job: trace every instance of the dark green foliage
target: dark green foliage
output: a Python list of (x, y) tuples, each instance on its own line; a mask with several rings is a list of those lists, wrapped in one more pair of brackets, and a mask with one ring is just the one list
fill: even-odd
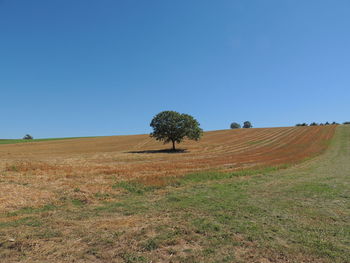
[(237, 129), (241, 128), (241, 125), (235, 122), (233, 122), (232, 124), (231, 122), (230, 128), (233, 129)]
[[(315, 122), (310, 123), (310, 126), (323, 126), (327, 125), (325, 126), (332, 125), (339, 125), (338, 123), (334, 122), (331, 123), (327, 121), (328, 122), (323, 123), (319, 123), (319, 124)], [(300, 123), (296, 124), (296, 126), (308, 126), (308, 124), (304, 123)], [(350, 125), (350, 122), (349, 123)]]
[(253, 127), (250, 121), (245, 121), (243, 125), (243, 128), (252, 128)]
[(306, 123), (298, 123), (300, 124), (296, 124), (296, 126), (308, 126), (308, 124)]
[(345, 122), (342, 124), (346, 125), (349, 125), (350, 123), (350, 121)]
[(173, 146), (173, 150), (175, 150), (175, 143), (181, 143), (185, 138), (193, 140), (199, 140), (202, 135), (203, 131), (200, 127), (200, 123), (191, 116), (187, 114), (181, 114), (177, 112), (173, 111), (163, 111), (155, 116), (149, 125), (153, 128), (153, 132), (149, 135), (157, 139), (155, 140), (163, 141), (166, 143), (172, 142)]
[(34, 139), (30, 134), (26, 134), (23, 138), (25, 140), (33, 140)]

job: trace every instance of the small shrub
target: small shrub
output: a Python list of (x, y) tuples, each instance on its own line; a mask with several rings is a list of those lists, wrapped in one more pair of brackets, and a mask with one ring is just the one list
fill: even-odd
[(150, 239), (148, 240), (143, 244), (143, 248), (147, 251), (151, 251), (157, 249), (159, 245), (158, 246), (158, 242), (154, 239)]

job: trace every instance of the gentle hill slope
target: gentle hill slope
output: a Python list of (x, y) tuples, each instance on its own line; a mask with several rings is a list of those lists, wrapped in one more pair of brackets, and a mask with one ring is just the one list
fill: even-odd
[[(285, 155), (298, 154), (293, 158), (297, 159), (301, 155), (307, 156), (314, 153), (318, 153), (320, 149), (324, 149), (324, 143), (332, 137), (335, 126), (320, 126), (316, 127), (294, 127), (272, 128), (229, 130), (214, 131), (205, 133), (202, 140), (198, 142), (188, 141), (177, 146), (186, 150), (186, 154), (172, 155), (170, 159), (192, 156), (198, 159), (209, 157), (216, 157), (215, 158), (239, 156), (245, 155), (248, 159), (252, 155), (265, 155), (269, 153), (277, 154), (281, 159), (281, 154)], [(84, 154), (92, 155), (102, 153), (128, 153), (132, 154), (139, 153), (149, 154), (166, 149), (171, 146), (165, 146), (146, 135), (133, 135), (129, 136), (118, 136), (87, 138), (83, 138), (52, 140), (33, 143), (24, 143), (13, 145), (0, 145), (0, 158), (11, 154), (11, 159), (16, 158), (30, 158), (34, 155), (39, 158), (64, 157), (75, 156), (80, 154)], [(154, 160), (159, 157), (162, 152), (158, 152), (158, 154), (154, 155)], [(163, 157), (167, 155), (161, 155)]]
[[(131, 183), (118, 183), (124, 176), (116, 176), (107, 169), (105, 175), (102, 170), (88, 173), (74, 169), (83, 167), (79, 161), (84, 154), (66, 154), (66, 159), (60, 159), (61, 153), (55, 149), (55, 157), (50, 156), (35, 169), (28, 164), (27, 169), (19, 163), (3, 171), (0, 183), (2, 188), (0, 203), (9, 205), (4, 209), (22, 208), (12, 212), (0, 214), (0, 262), (64, 262), (249, 262), (301, 262), (348, 263), (350, 258), (349, 242), (350, 238), (350, 209), (349, 205), (350, 191), (349, 179), (350, 167), (350, 127), (338, 126), (327, 152), (318, 157), (290, 168), (271, 172), (268, 168), (257, 172), (242, 171), (237, 173), (203, 172), (178, 178), (176, 183), (159, 188), (147, 188)], [(288, 144), (294, 155), (305, 151), (316, 155), (315, 149), (324, 150), (333, 128), (303, 129), (281, 128), (279, 133), (304, 134), (284, 137), (281, 141), (277, 140), (279, 147), (273, 148), (274, 142), (258, 148), (268, 156), (281, 148), (288, 152)], [(86, 167), (105, 164), (122, 167), (130, 161), (137, 167), (138, 163), (169, 162), (174, 154), (135, 154), (139, 159), (129, 153), (123, 163), (108, 152), (96, 154), (84, 153), (93, 163), (86, 162)], [(245, 150), (231, 146), (224, 141), (205, 150), (216, 149), (217, 154), (228, 151), (234, 153), (236, 148), (242, 155)], [(240, 138), (249, 137), (260, 130), (241, 130)], [(43, 169), (47, 163), (59, 160), (60, 166), (47, 166), (48, 170)], [(66, 167), (76, 161), (80, 164), (70, 170)], [(219, 131), (212, 133), (234, 134), (236, 131)], [(189, 144), (190, 153), (195, 150), (198, 156), (201, 152)], [(41, 153), (34, 158), (44, 159), (45, 154)], [(256, 139), (249, 147), (258, 147)], [(43, 207), (27, 207), (40, 204), (38, 194)], [(17, 197), (17, 204), (7, 201)], [(210, 146), (196, 145), (202, 149)], [(210, 140), (209, 135), (201, 144)], [(175, 161), (183, 154), (176, 154)], [(121, 156), (123, 150), (114, 156)], [(128, 175), (133, 177), (137, 171)], [(264, 147), (271, 148), (270, 153)], [(253, 151), (249, 156), (253, 158)]]
[[(146, 135), (102, 137), (52, 141), (9, 145), (0, 145), (0, 168), (5, 174), (7, 179), (0, 184), (0, 192), (4, 193), (0, 208), (11, 207), (19, 204), (38, 205), (57, 198), (57, 192), (71, 192), (76, 188), (82, 189), (85, 193), (85, 198), (90, 198), (98, 192), (112, 192), (111, 185), (119, 181), (132, 180), (138, 179), (150, 185), (163, 185), (165, 176), (181, 176), (191, 172), (206, 170), (217, 170), (232, 171), (242, 169), (293, 164), (314, 156), (325, 150), (334, 133), (336, 126), (319, 126), (317, 127), (293, 127), (229, 130), (214, 131), (205, 133), (202, 140), (198, 142), (189, 141), (179, 145), (187, 151), (180, 153), (169, 153), (158, 151), (167, 147)], [(3, 182), (12, 181), (19, 182), (11, 185)]]

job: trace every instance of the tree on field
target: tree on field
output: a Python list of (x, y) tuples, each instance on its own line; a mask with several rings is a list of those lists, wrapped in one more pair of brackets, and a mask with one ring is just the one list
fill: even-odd
[(332, 121), (332, 125), (339, 125), (339, 123), (338, 123), (334, 121), (333, 123)]
[(241, 128), (241, 125), (235, 122), (233, 122), (232, 124), (231, 122), (230, 128), (233, 129), (237, 129)]
[(166, 143), (172, 142), (172, 148), (175, 152), (175, 143), (181, 143), (185, 138), (193, 140), (198, 140), (201, 138), (203, 131), (200, 127), (199, 122), (191, 116), (187, 114), (181, 114), (175, 111), (163, 111), (156, 115), (151, 121), (150, 126), (154, 129), (150, 136), (156, 138), (156, 140), (163, 141)]
[(346, 125), (349, 125), (350, 123), (350, 121), (347, 121), (342, 124)]
[(243, 128), (252, 128), (253, 127), (250, 121), (245, 121), (243, 125)]
[(312, 126), (317, 126), (319, 125), (315, 122), (313, 122), (309, 125)]
[(31, 135), (27, 134), (22, 138), (25, 140), (32, 140), (33, 138)]
[(327, 121), (327, 122), (324, 124), (328, 126), (329, 125), (331, 124)]

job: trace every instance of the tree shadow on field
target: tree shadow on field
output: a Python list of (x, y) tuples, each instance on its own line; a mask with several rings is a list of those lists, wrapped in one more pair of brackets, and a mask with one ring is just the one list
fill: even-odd
[(145, 154), (151, 154), (164, 153), (173, 154), (184, 153), (188, 153), (187, 149), (175, 149), (177, 150), (169, 149), (162, 149), (158, 150), (150, 150), (134, 151), (129, 151), (124, 153), (128, 153)]

